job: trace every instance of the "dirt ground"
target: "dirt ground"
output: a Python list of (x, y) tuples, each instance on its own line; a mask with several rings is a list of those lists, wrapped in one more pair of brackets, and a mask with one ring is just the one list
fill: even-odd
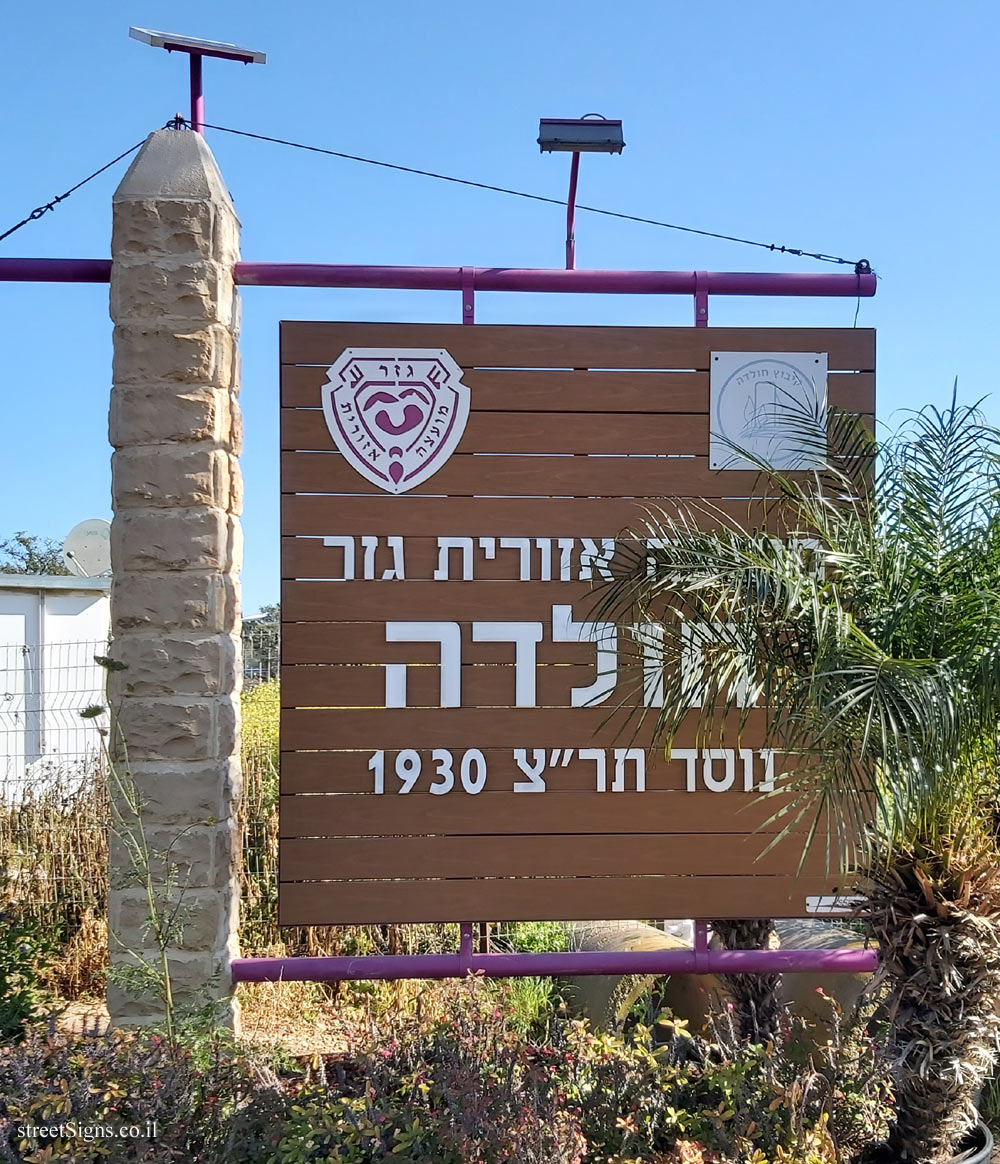
[[(359, 1016), (333, 1001), (318, 1000), (311, 985), (292, 983), (255, 984), (252, 990), (241, 988), (238, 995), (241, 1006), (241, 1033), (243, 1038), (266, 1048), (279, 1044), (294, 1057), (345, 1050), (349, 1046), (352, 1023)], [(105, 1004), (97, 999), (69, 1002), (56, 1020), (56, 1029), (63, 1032), (96, 1037), (103, 1035), (111, 1024)]]

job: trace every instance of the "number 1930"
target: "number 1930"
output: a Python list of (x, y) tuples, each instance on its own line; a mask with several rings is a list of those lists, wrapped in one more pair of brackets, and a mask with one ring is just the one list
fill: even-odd
[[(468, 749), (460, 756), (458, 777), (462, 789), (471, 796), (480, 793), (485, 787), (487, 775), (486, 758), (479, 749)], [(430, 794), (443, 795), (456, 788), (455, 759), (451, 751), (444, 749), (435, 749), (430, 756), (435, 768), (435, 778), (429, 787)], [(422, 772), (422, 758), (416, 750), (404, 749), (397, 753), (394, 764), (394, 773), (401, 786), (395, 790), (398, 794), (406, 794), (412, 790)], [(385, 794), (385, 752), (380, 750), (372, 755), (367, 768), (373, 773), (375, 794)]]

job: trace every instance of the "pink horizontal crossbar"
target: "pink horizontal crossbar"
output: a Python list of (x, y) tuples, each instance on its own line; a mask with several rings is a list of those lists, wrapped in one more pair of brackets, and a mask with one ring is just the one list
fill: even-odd
[[(697, 287), (719, 295), (830, 296), (874, 296), (877, 285), (874, 274), (802, 274), (721, 272), (699, 275), (695, 272), (491, 268), (464, 268), (476, 291), (518, 291), (651, 294), (694, 294)], [(420, 267), (267, 263), (240, 262), (236, 268), (236, 282), (246, 286), (353, 287), (459, 291), (463, 288), (463, 267)]]
[(875, 950), (666, 950), (643, 952), (610, 952), (512, 953), (322, 957), (252, 958), (232, 960), (232, 977), (234, 982), (377, 980), (412, 978), (440, 979), (464, 977), (470, 973), (494, 977), (659, 974), (715, 974), (795, 972), (864, 973), (876, 970), (878, 956)]
[[(697, 291), (715, 295), (818, 297), (873, 297), (877, 291), (874, 273), (788, 273), (696, 272), (385, 266), (241, 262), (236, 264), (236, 282), (243, 286), (407, 289), (412, 290), (462, 290), (471, 277), (473, 291), (648, 294), (693, 294)], [(0, 258), (0, 281), (109, 283), (112, 261), (104, 259), (32, 258)]]

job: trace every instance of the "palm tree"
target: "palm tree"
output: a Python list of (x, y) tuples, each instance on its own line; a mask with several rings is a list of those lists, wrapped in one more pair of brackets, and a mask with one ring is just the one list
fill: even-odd
[[(798, 436), (812, 469), (795, 474), (757, 462), (767, 514), (789, 533), (780, 538), (749, 522), (734, 521), (707, 505), (682, 505), (674, 514), (650, 509), (625, 542), (633, 547), (602, 597), (602, 613), (638, 641), (650, 625), (665, 654), (664, 701), (657, 714), (656, 739), (667, 746), (689, 716), (708, 734), (735, 715), (743, 725), (753, 704), (769, 708), (768, 744), (797, 759), (778, 790), (792, 793), (779, 815), (784, 834), (806, 828), (806, 847), (824, 843), (831, 857), (858, 871), (867, 889), (866, 925), (881, 947), (881, 974), (888, 984), (898, 1115), (890, 1144), (896, 1159), (918, 1162), (946, 1159), (975, 1119), (974, 1098), (991, 1063), (1000, 1029), (1000, 857), (997, 786), (1000, 696), (1000, 433), (953, 397), (950, 407), (914, 413), (891, 439), (877, 443), (859, 416), (797, 417)], [(690, 666), (691, 638), (712, 643), (703, 674)]]

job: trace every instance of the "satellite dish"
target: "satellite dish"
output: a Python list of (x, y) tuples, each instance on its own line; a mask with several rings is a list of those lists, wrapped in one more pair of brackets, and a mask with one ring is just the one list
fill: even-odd
[(74, 575), (85, 577), (94, 577), (111, 574), (110, 545), (110, 524), (107, 520), (94, 518), (82, 521), (72, 528), (64, 540), (62, 552), (64, 564)]

